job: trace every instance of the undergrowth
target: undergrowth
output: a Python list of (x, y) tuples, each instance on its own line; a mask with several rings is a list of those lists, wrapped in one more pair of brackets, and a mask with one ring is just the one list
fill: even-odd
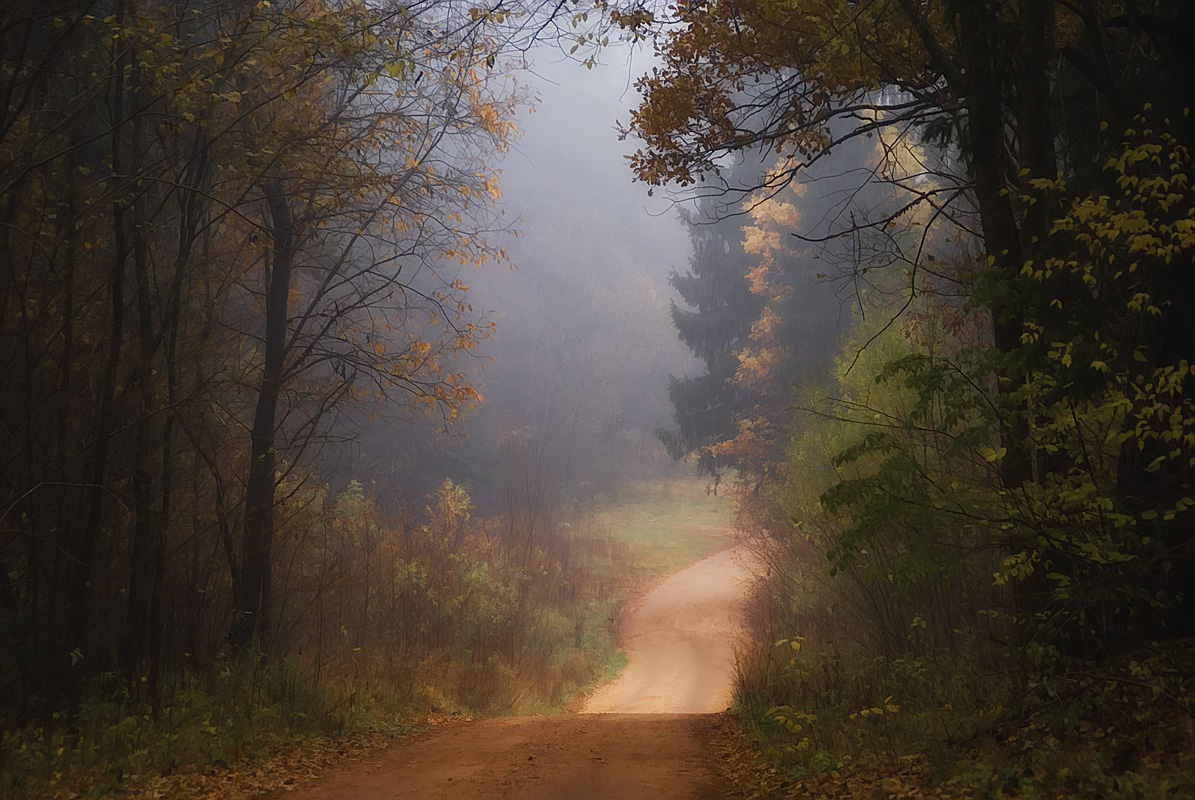
[[(1021, 683), (1009, 679), (985, 681), (992, 694), (977, 692), (954, 672), (976, 674), (972, 658), (935, 663), (855, 663), (861, 670), (826, 696), (814, 696), (812, 683), (786, 686), (792, 706), (766, 706), (760, 674), (745, 675), (740, 707), (744, 732), (769, 763), (756, 797), (872, 798), (878, 790), (885, 797), (937, 797), (982, 800), (1089, 798), (1132, 800), (1195, 797), (1195, 737), (1193, 731), (1195, 640), (1170, 642), (1101, 663), (1068, 663), (1065, 669)], [(850, 661), (831, 653), (803, 654), (792, 669), (798, 673), (832, 663), (837, 670)], [(860, 698), (892, 693), (869, 708)]]
[(280, 742), (330, 737), (350, 730), (377, 729), (397, 733), (411, 729), (414, 710), (427, 704), (412, 696), (400, 704), (382, 703), (380, 697), (367, 693), (360, 698), (335, 680), (318, 686), (294, 659), (267, 666), (258, 661), (228, 661), (204, 677), (189, 672), (176, 676), (168, 697), (155, 708), (133, 701), (114, 678), (90, 687), (69, 726), (59, 725), (55, 714), (49, 725), (4, 730), (0, 759), (4, 790), (37, 795), (59, 792), (103, 796), (118, 790), (130, 777), (152, 772), (168, 774), (184, 766), (202, 764), (218, 770), (259, 756)]
[[(615, 639), (613, 624), (619, 607), (655, 577), (723, 547), (727, 515), (720, 498), (706, 496), (703, 481), (647, 483), (555, 526), (555, 537), (538, 538), (525, 567), (504, 555), (508, 550), (493, 534), (473, 539), (461, 489), (449, 485), (424, 530), (432, 548), (455, 537), (456, 547), (424, 557), (408, 546), (394, 551), (397, 601), (386, 607), (377, 596), (345, 595), (346, 608), (283, 656), (218, 660), (208, 666), (161, 676), (158, 688), (131, 694), (120, 675), (100, 675), (86, 687), (74, 711), (21, 725), (6, 724), (0, 742), (0, 793), (7, 797), (113, 796), (131, 792), (146, 776), (239, 770), (279, 750), (372, 735), (380, 742), (410, 731), (431, 717), (554, 713), (618, 674), (627, 662)], [(387, 535), (359, 493), (338, 499), (329, 525), (373, 559), (375, 574), (385, 574)], [(353, 628), (343, 619), (367, 618), (391, 607), (406, 614), (403, 624)]]
[[(950, 347), (883, 330), (851, 369), (840, 369), (833, 385), (804, 387), (782, 468), (783, 478), (738, 498), (757, 552), (771, 568), (751, 607), (755, 643), (741, 658), (737, 702), (743, 730), (770, 764), (757, 796), (814, 798), (943, 797), (989, 800), (1079, 798), (1122, 800), (1195, 797), (1195, 642), (1179, 638), (1187, 623), (1170, 614), (1186, 601), (1158, 592), (1136, 591), (1134, 579), (1146, 587), (1147, 561), (1112, 534), (1107, 553), (1086, 540), (1103, 535), (1094, 517), (1047, 494), (1005, 491), (986, 409), (975, 397), (983, 383), (959, 379), (950, 357), (933, 358), (915, 349), (950, 354)], [(1027, 496), (1032, 506), (1027, 513), (1015, 504)], [(1050, 479), (1051, 492), (1065, 481)]]
[(840, 651), (832, 645), (810, 646), (795, 638), (757, 649), (741, 661), (738, 706), (769, 753), (799, 773), (818, 773), (854, 765), (894, 761), (910, 756), (946, 756), (950, 748), (1003, 716), (1015, 692), (1010, 676), (982, 657), (983, 647), (894, 658), (871, 654), (856, 646)]

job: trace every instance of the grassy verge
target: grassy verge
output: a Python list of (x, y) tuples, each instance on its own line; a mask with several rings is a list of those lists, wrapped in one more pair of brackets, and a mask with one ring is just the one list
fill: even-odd
[(708, 479), (691, 479), (639, 483), (618, 499), (605, 501), (596, 514), (597, 525), (606, 529), (611, 538), (625, 544), (633, 567), (645, 575), (660, 575), (688, 565), (727, 546), (727, 531), (731, 527), (730, 511), (722, 496), (707, 493)]
[(617, 676), (628, 663), (618, 644), (614, 625), (620, 609), (656, 580), (728, 546), (730, 513), (723, 497), (707, 493), (708, 480), (697, 478), (637, 482), (618, 497), (601, 498), (590, 510), (571, 520), (562, 520), (560, 535), (569, 541), (561, 558), (561, 597), (534, 610), (530, 657), (518, 664), (494, 663), (470, 666), (462, 677), (459, 666), (449, 659), (415, 671), (428, 676), (418, 685), (423, 694), (437, 698), (436, 707), (463, 715), (513, 715), (558, 713), (580, 703), (589, 692)]

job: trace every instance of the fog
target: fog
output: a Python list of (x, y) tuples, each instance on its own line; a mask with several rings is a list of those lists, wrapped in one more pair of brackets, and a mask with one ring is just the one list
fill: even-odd
[[(743, 252), (744, 227), (753, 225), (751, 191), (773, 157), (757, 153), (726, 162), (708, 185), (649, 193), (647, 185), (635, 181), (626, 158), (642, 144), (617, 132), (641, 100), (634, 82), (653, 65), (650, 51), (612, 44), (592, 70), (550, 45), (531, 50), (512, 70), (528, 98), (517, 120), (520, 134), (510, 152), (496, 158), (501, 170), (500, 233), (494, 235), (511, 262), (461, 267), (456, 276), (467, 286), (472, 318), (495, 326), (490, 337), (463, 359), (464, 368), (485, 399), (464, 421), (448, 428), (414, 414), (399, 402), (364, 423), (361, 410), (346, 410), (356, 448), (332, 450), (341, 484), (368, 475), (383, 507), (418, 509), (446, 477), (465, 485), (480, 513), (510, 512), (512, 481), (529, 480), (550, 505), (562, 510), (621, 491), (630, 481), (698, 472), (697, 462), (671, 459), (658, 434), (663, 429), (675, 456), (699, 450), (705, 443), (678, 429), (668, 384), (682, 394), (712, 370), (681, 342), (669, 306), (690, 307), (669, 282), (669, 274), (700, 270), (694, 249), (698, 241), (714, 261), (704, 264), (747, 292), (745, 277), (760, 258)], [(849, 318), (850, 285), (822, 259), (854, 263), (852, 254), (801, 246), (779, 225), (778, 280), (791, 283), (785, 346), (796, 369), (824, 368)], [(847, 147), (810, 172), (801, 224), (814, 236), (837, 232), (871, 200), (859, 191), (853, 169), (869, 155)], [(759, 312), (756, 299), (732, 310), (743, 338)], [(739, 363), (729, 350), (715, 371), (720, 382), (730, 379)], [(782, 374), (773, 392), (790, 393)], [(728, 414), (737, 401), (723, 403)]]
[(446, 476), (466, 485), (479, 508), (496, 510), (511, 472), (534, 474), (555, 502), (589, 500), (596, 494), (616, 492), (629, 479), (690, 472), (692, 467), (671, 462), (655, 435), (656, 427), (670, 425), (672, 410), (667, 393), (668, 377), (702, 370), (678, 338), (670, 320), (668, 273), (686, 268), (692, 250), (688, 232), (671, 198), (648, 195), (646, 185), (635, 183), (625, 157), (634, 150), (634, 141), (620, 141), (616, 126), (640, 100), (631, 84), (650, 65), (650, 54), (612, 45), (591, 70), (547, 46), (526, 54), (525, 68), (515, 72), (530, 98), (519, 117), (520, 138), (501, 160), (500, 222), (510, 229), (493, 237), (505, 249), (511, 263), (460, 268), (474, 317), (494, 324), (493, 334), (464, 360), (464, 367), (485, 400), (445, 437), (434, 419), (415, 418), (397, 407), (354, 426), (355, 450), (338, 471), (343, 481), (368, 474), (385, 505), (419, 504)]

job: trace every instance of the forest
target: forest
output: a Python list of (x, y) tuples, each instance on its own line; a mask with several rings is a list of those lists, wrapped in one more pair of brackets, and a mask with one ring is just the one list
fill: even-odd
[[(17, 797), (208, 796), (191, 784), (279, 759), (299, 767), (237, 791), (252, 797), (419, 730), (474, 717), (568, 714), (626, 667), (625, 613), (652, 582), (727, 547), (730, 526), (753, 571), (727, 726), (717, 730), (726, 797), (1162, 798), (1195, 796), (1195, 597), (1195, 372), (1195, 197), (1192, 186), (1195, 5), (1179, 0), (685, 0), (670, 3), (401, 0), (15, 0), (0, 10), (0, 380), (0, 793)], [(614, 53), (642, 57), (604, 85)], [(170, 778), (167, 795), (137, 794)]]
[[(638, 84), (645, 100), (623, 129), (642, 143), (630, 162), (640, 182), (685, 188), (721, 220), (674, 285), (688, 305), (675, 313), (679, 334), (709, 366), (705, 376), (672, 382), (678, 425), (665, 436), (675, 452), (695, 452), (708, 475), (732, 474), (742, 529), (756, 538), (771, 567), (756, 601), (757, 645), (740, 664), (738, 703), (746, 721), (789, 771), (781, 783), (792, 797), (856, 796), (882, 785), (883, 796), (1165, 797), (1190, 795), (1192, 580), (1192, 326), (1191, 53), (1195, 8), (1182, 2), (680, 2), (656, 42), (661, 61)], [(828, 348), (817, 332), (843, 330)], [(827, 297), (833, 289), (848, 320)]]

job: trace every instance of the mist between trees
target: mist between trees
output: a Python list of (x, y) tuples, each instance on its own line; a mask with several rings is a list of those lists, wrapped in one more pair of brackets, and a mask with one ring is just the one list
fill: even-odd
[[(17, 645), (5, 655), (6, 694), (17, 719), (53, 731), (53, 714), (69, 716), (80, 706), (89, 680), (114, 672), (135, 693), (157, 696), (163, 663), (201, 656), (212, 611), (228, 620), (227, 641), (234, 650), (270, 649), (275, 620), (279, 479), (297, 490), (307, 483), (302, 454), (327, 434), (329, 412), (344, 401), (367, 403), (395, 390), (449, 420), (477, 396), (452, 363), (486, 333), (463, 314), (462, 284), (437, 278), (430, 266), (444, 257), (479, 262), (502, 255), (484, 239), (493, 176), (482, 155), (505, 148), (518, 95), (502, 81), (476, 71), (489, 52), (483, 25), (460, 24), (435, 8), (244, 4), (147, 7), (122, 2), (87, 5), (19, 4), (5, 13), (6, 90), (10, 98), (3, 134), (4, 292), (7, 351), (4, 584), (5, 620)], [(209, 574), (218, 562), (226, 591), (215, 592)]]

